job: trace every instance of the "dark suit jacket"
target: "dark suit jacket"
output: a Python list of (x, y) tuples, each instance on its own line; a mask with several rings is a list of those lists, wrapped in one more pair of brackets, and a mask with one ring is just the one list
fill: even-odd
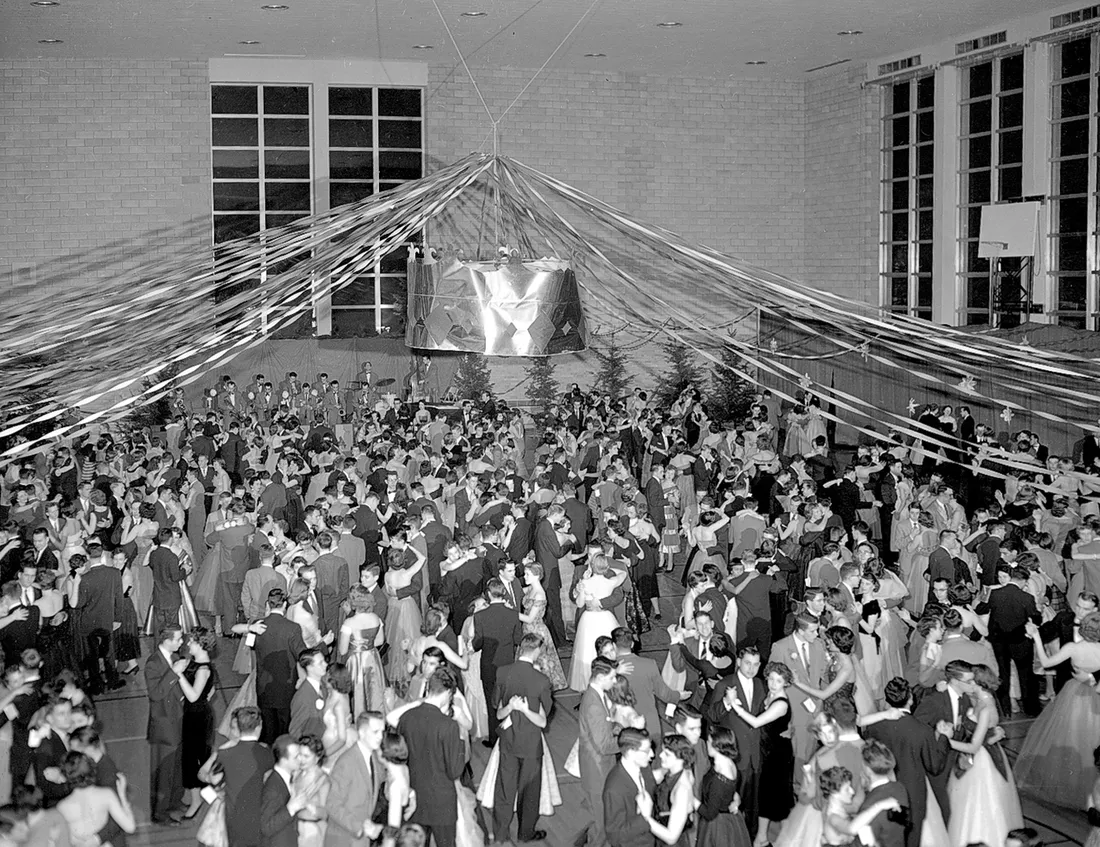
[(300, 625), (288, 620), (283, 614), (273, 613), (263, 619), (268, 629), (257, 637), (253, 648), (257, 672), (257, 699), (261, 708), (286, 709), (290, 707), (298, 678), (297, 665), (298, 656), (306, 649)]
[[(552, 688), (548, 678), (529, 662), (519, 661), (499, 669), (489, 708), (494, 710), (505, 704), (514, 696), (526, 697), (529, 708), (537, 712), (540, 708), (548, 719), (553, 705)], [(500, 739), (502, 755), (508, 754), (517, 758), (541, 758), (543, 753), (542, 730), (535, 726), (524, 716), (514, 713), (510, 716), (511, 726), (507, 729), (500, 729), (498, 733)]]
[(646, 484), (645, 493), (647, 508), (647, 514), (650, 520), (654, 525), (658, 532), (662, 532), (665, 526), (665, 498), (663, 488), (655, 478), (651, 477)]
[(547, 519), (543, 519), (536, 526), (534, 546), (537, 561), (544, 567), (544, 582), (548, 581), (552, 574), (559, 574), (558, 560), (563, 554), (563, 547), (558, 541), (556, 531)]
[(516, 650), (523, 635), (522, 625), (515, 610), (502, 603), (492, 603), (489, 607), (474, 614), (474, 625), (472, 649), (481, 651), (481, 667), (483, 679), (494, 679), (497, 668), (512, 664), (515, 660)]
[[(889, 819), (886, 813), (881, 813), (871, 822), (871, 829), (874, 834), (877, 847), (906, 847), (906, 827)], [(891, 781), (875, 787), (866, 793), (861, 811), (880, 801), (890, 798), (896, 799), (903, 809), (909, 806), (908, 792), (901, 782)]]
[(157, 609), (173, 612), (179, 609), (182, 601), (180, 582), (185, 576), (181, 570), (178, 556), (166, 546), (153, 547), (148, 563), (153, 575), (153, 603)]
[(636, 698), (638, 712), (645, 718), (646, 728), (652, 738), (659, 739), (663, 734), (657, 700), (674, 705), (680, 702), (680, 692), (673, 690), (664, 681), (656, 661), (646, 656), (640, 656), (630, 653), (619, 653), (619, 661), (633, 664), (633, 670), (626, 675)]
[(347, 596), (349, 589), (349, 576), (347, 561), (334, 553), (327, 553), (318, 557), (314, 563), (317, 574), (317, 592), (322, 604), (321, 617), (321, 633), (331, 631), (338, 634), (340, 605)]
[[(1056, 640), (1062, 646), (1074, 642), (1074, 613), (1068, 609), (1057, 612), (1052, 620), (1040, 626), (1040, 635), (1045, 644)], [(1060, 691), (1061, 687), (1072, 678), (1072, 662), (1063, 662), (1055, 668), (1055, 688)]]
[[(611, 770), (604, 785), (602, 793), (605, 833), (611, 847), (653, 847), (655, 841), (648, 824), (637, 810), (638, 785), (618, 761)], [(647, 768), (641, 772), (643, 785), (651, 796), (655, 793), (656, 786), (651, 773)]]
[[(289, 734), (296, 738), (306, 734), (313, 735), (319, 738), (323, 736), (325, 729), (323, 718), (324, 713), (323, 702), (314, 686), (307, 679), (303, 679), (291, 701), (291, 718), (289, 728)], [(318, 701), (322, 701), (322, 708), (317, 708)]]
[(91, 568), (81, 577), (77, 597), (79, 613), (76, 617), (76, 626), (80, 635), (85, 636), (96, 631), (111, 631), (114, 622), (121, 620), (122, 603), (126, 601), (123, 595), (121, 572), (107, 565), (98, 565)]
[(1028, 621), (1039, 622), (1039, 616), (1033, 596), (1015, 584), (1010, 583), (992, 590), (986, 603), (980, 605), (974, 610), (980, 614), (989, 613), (989, 639), (991, 643), (1022, 643), (1028, 640), (1025, 627)]
[(261, 809), (260, 832), (263, 837), (263, 844), (267, 847), (297, 847), (298, 843), (297, 821), (290, 814), (286, 806), (291, 797), (289, 787), (283, 777), (277, 771), (272, 770), (264, 783), (261, 796)]
[(906, 832), (907, 847), (919, 847), (921, 827), (926, 816), (927, 800), (927, 781), (945, 773), (950, 750), (949, 740), (938, 734), (924, 722), (908, 713), (897, 720), (884, 720), (864, 728), (865, 737), (875, 739), (886, 745), (896, 757), (896, 778), (906, 790), (910, 812), (910, 826)]
[(154, 647), (144, 669), (144, 674), (149, 700), (149, 711), (147, 733), (147, 741), (152, 744), (179, 745), (182, 740), (182, 729), (184, 706), (184, 696), (177, 676), (163, 655), (158, 645)]
[[(913, 713), (913, 717), (935, 730), (936, 724), (940, 721), (955, 723), (949, 694), (945, 691), (930, 689), (925, 692)], [(930, 774), (929, 778), (945, 819), (949, 819), (950, 813), (949, 796), (947, 790), (948, 777), (958, 758), (958, 754), (949, 748), (947, 753), (946, 766), (940, 773)], [(960, 725), (972, 704), (968, 696), (964, 695), (959, 699), (958, 712)], [(912, 787), (910, 791), (912, 797)]]
[(226, 823), (229, 843), (237, 847), (259, 847), (263, 842), (260, 825), (262, 796), (265, 774), (274, 767), (274, 758), (269, 748), (260, 741), (239, 741), (235, 746), (217, 752), (217, 762), (222, 772), (225, 789)]
[(406, 712), (400, 719), (398, 729), (406, 740), (411, 784), (418, 797), (430, 798), (429, 802), (417, 804), (417, 809), (411, 817), (412, 822), (424, 825), (455, 825), (457, 818), (457, 800), (455, 781), (460, 777), (465, 766), (466, 756), (457, 723), (431, 704), (424, 703)]
[(577, 549), (583, 549), (587, 543), (594, 525), (592, 514), (588, 506), (576, 498), (568, 498), (563, 504), (566, 515), (570, 522), (571, 532), (577, 539)]
[(531, 551), (533, 542), (533, 527), (531, 521), (525, 517), (521, 517), (516, 521), (514, 529), (506, 551), (508, 559), (517, 563), (522, 562), (526, 555)]
[[(37, 605), (28, 606), (20, 606), (28, 610), (28, 616), (26, 620), (13, 622), (0, 631), (0, 646), (8, 660), (17, 659), (23, 650), (37, 646), (37, 638), (41, 623), (41, 612)], [(34, 587), (33, 592), (36, 600), (41, 597), (41, 590)]]
[(752, 680), (751, 690), (746, 690), (739, 677), (735, 671), (725, 677), (713, 690), (709, 707), (705, 715), (711, 722), (732, 729), (737, 740), (743, 766), (759, 769), (761, 762), (761, 729), (751, 727), (733, 711), (728, 710), (723, 700), (725, 692), (729, 687), (734, 687), (738, 690), (743, 707), (752, 715), (758, 715), (763, 712), (766, 693), (764, 683), (757, 677)]
[(451, 607), (451, 620), (454, 630), (460, 631), (469, 614), (469, 606), (481, 592), (483, 563), (477, 558), (466, 561), (456, 569), (442, 576), (437, 596)]
[(51, 767), (60, 769), (63, 761), (68, 751), (64, 741), (55, 731), (50, 730), (49, 734), (43, 738), (40, 744), (34, 751), (34, 767), (36, 785), (43, 791), (43, 802), (46, 808), (51, 808), (71, 792), (71, 788), (65, 783), (58, 783), (52, 782), (45, 778), (44, 773), (46, 769)]

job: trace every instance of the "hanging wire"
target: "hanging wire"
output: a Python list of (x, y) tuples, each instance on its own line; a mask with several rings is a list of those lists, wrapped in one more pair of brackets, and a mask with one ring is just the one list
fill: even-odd
[[(432, 3), (443, 24), (449, 38), (463, 66), (467, 73), (482, 106), (486, 112), (495, 130), (497, 122), (488, 106), (477, 82), (468, 65), (464, 56), (457, 43), (444, 15), (439, 6), (436, 0), (432, 0)], [(496, 154), (495, 132), (494, 134), (494, 157)]]

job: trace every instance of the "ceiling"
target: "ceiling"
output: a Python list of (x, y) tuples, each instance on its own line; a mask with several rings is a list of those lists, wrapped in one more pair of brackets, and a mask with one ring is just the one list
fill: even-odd
[[(549, 67), (619, 71), (670, 76), (775, 76), (799, 79), (809, 69), (846, 59), (858, 62), (913, 49), (1066, 4), (1061, 0), (822, 0), (435, 0), (471, 66), (538, 68), (576, 26)], [(64, 57), (73, 58), (205, 58), (244, 53), (302, 56), (309, 59), (362, 58), (423, 61), (451, 65), (459, 60), (432, 0), (57, 0), (58, 6), (38, 7), (29, 0), (0, 0), (0, 58)], [(263, 11), (264, 2), (284, 2), (289, 8), (282, 11)], [(862, 36), (839, 36), (842, 30), (863, 30)], [(678, 27), (657, 27), (668, 20), (683, 24)], [(478, 18), (461, 15), (469, 11), (487, 12)], [(41, 39), (61, 39), (61, 44), (40, 44)], [(413, 45), (431, 45), (433, 49), (413, 49)]]

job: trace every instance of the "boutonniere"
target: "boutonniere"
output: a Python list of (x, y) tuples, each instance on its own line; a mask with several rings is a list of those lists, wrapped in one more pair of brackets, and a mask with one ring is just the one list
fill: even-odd
[(792, 652), (790, 655), (791, 659), (797, 660), (798, 656), (797, 652)]
[(323, 711), (324, 707), (324, 700), (320, 699), (316, 699), (315, 706), (318, 711)]

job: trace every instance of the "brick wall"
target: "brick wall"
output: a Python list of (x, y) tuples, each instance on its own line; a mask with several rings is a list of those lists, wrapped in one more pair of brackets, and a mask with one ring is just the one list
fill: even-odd
[(77, 281), (101, 278), (140, 261), (190, 253), (209, 244), (210, 187), (209, 178), (209, 99), (206, 61), (144, 60), (0, 61), (0, 251), (0, 291), (12, 282), (54, 286), (60, 291)]

